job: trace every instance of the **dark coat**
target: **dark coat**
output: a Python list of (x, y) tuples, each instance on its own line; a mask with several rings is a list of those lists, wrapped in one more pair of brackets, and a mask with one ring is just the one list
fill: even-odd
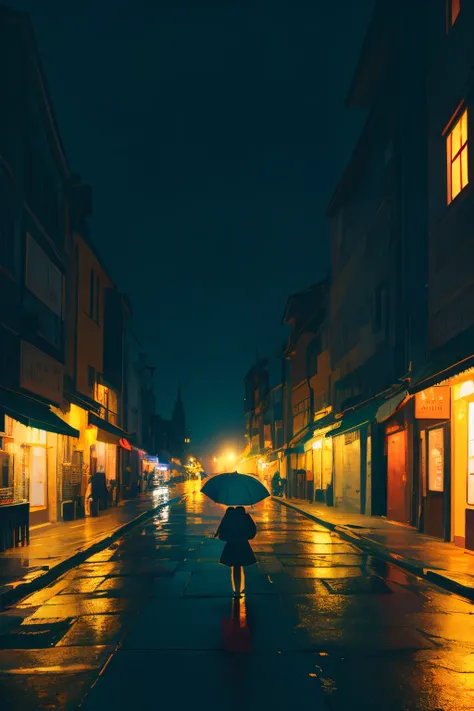
[(257, 531), (255, 523), (249, 514), (248, 515), (242, 507), (228, 509), (222, 520), (217, 533), (219, 539), (226, 542), (226, 544), (220, 559), (220, 563), (228, 567), (250, 566), (257, 562), (251, 547), (248, 541), (253, 539), (256, 535)]

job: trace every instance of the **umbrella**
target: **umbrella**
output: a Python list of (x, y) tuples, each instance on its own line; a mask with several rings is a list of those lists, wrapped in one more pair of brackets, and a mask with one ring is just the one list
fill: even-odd
[(206, 481), (201, 490), (208, 497), (215, 502), (229, 506), (250, 506), (258, 503), (264, 499), (270, 496), (270, 494), (266, 487), (255, 477), (248, 475), (235, 472), (215, 475)]

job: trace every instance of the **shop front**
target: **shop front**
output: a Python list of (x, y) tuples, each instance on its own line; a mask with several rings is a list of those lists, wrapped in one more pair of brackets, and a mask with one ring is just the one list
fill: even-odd
[(415, 455), (418, 464), (419, 478), (418, 492), (420, 501), (419, 530), (431, 536), (449, 541), (451, 524), (451, 488), (450, 481), (451, 463), (450, 459), (451, 421), (451, 389), (449, 385), (429, 387), (415, 394), (415, 412), (416, 428)]
[(18, 393), (0, 388), (0, 456), (2, 479), (0, 493), (0, 506), (28, 501), (30, 512), (30, 524), (34, 525), (58, 520), (60, 516), (60, 478), (58, 470), (58, 456), (64, 440), (79, 436), (79, 432), (68, 425), (45, 405), (33, 399)]
[(326, 428), (315, 432), (312, 439), (307, 442), (305, 446), (307, 457), (310, 457), (309, 468), (313, 475), (312, 494), (309, 498), (318, 502), (325, 502), (329, 505), (332, 505), (333, 458), (333, 440), (325, 436), (330, 429)]
[[(474, 550), (474, 493), (469, 472), (474, 470), (472, 462), (474, 423), (474, 369), (469, 368), (457, 374), (458, 366), (445, 370), (445, 380), (438, 376), (438, 383), (432, 375), (423, 390), (418, 383), (414, 386), (415, 396), (415, 415), (418, 428), (417, 432), (420, 505), (420, 530), (429, 535), (453, 542), (460, 547)], [(428, 365), (434, 371), (433, 364)]]
[(451, 391), (452, 398), (451, 435), (451, 458), (452, 500), (450, 509), (452, 518), (451, 526), (453, 543), (470, 551), (474, 551), (474, 368), (453, 379)]
[(116, 505), (124, 498), (129, 498), (127, 487), (132, 481), (132, 476), (129, 470), (128, 458), (132, 449), (128, 439), (130, 435), (120, 428), (90, 412), (88, 416), (90, 471), (90, 484), (93, 488), (95, 480), (103, 489), (104, 483), (107, 491), (106, 504), (110, 506)]
[(327, 433), (326, 438), (333, 440), (333, 471), (334, 505), (348, 512), (360, 513), (368, 515), (378, 515), (385, 514), (387, 509), (386, 452), (383, 439), (385, 428), (381, 423), (390, 418), (406, 397), (406, 392), (395, 394), (387, 392), (354, 409), (344, 412), (339, 425)]

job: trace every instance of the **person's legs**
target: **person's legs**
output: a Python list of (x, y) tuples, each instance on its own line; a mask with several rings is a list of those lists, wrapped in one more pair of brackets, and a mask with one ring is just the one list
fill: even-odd
[(236, 595), (240, 595), (242, 587), (243, 574), (243, 570), (241, 566), (232, 566), (232, 583), (235, 596)]

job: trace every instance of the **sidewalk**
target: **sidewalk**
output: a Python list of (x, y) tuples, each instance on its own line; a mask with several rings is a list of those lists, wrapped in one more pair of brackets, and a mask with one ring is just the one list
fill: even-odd
[(141, 494), (138, 498), (123, 502), (118, 506), (103, 511), (98, 518), (89, 517), (75, 521), (54, 523), (31, 528), (30, 533), (30, 545), (24, 548), (17, 548), (0, 553), (0, 609), (21, 597), (50, 583), (66, 571), (90, 555), (104, 548), (138, 522), (149, 517), (157, 509), (180, 498), (184, 492), (184, 485), (179, 485), (166, 492), (158, 490)]
[(372, 553), (378, 557), (408, 570), (419, 577), (425, 578), (450, 591), (468, 598), (474, 601), (474, 555), (469, 553), (451, 543), (447, 543), (418, 532), (408, 527), (389, 522), (383, 518), (342, 512), (332, 507), (298, 500), (273, 499), (279, 503), (297, 510), (304, 515), (314, 520), (319, 524), (337, 532), (341, 537)]

